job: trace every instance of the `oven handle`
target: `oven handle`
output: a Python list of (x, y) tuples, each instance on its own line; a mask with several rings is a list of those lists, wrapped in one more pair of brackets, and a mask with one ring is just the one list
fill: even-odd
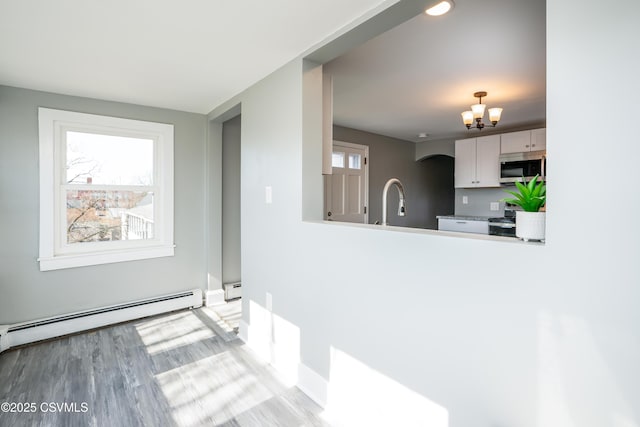
[(496, 227), (508, 229), (511, 228), (515, 228), (516, 225), (513, 223), (490, 223), (489, 226), (492, 227)]

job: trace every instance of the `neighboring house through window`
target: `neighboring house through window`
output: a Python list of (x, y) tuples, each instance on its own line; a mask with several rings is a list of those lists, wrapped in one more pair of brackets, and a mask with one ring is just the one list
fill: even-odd
[(173, 125), (41, 108), (39, 112), (40, 154), (40, 270), (50, 270), (166, 256), (172, 256), (174, 252), (173, 239)]

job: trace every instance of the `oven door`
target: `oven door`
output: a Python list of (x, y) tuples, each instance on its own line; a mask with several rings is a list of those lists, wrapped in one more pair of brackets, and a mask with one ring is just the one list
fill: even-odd
[(489, 222), (489, 234), (491, 235), (511, 237), (516, 237), (515, 228), (515, 222)]

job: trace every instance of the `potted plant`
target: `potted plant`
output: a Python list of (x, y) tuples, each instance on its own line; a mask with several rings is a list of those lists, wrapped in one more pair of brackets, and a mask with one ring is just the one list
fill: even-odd
[(541, 241), (545, 239), (545, 212), (539, 210), (545, 205), (546, 199), (546, 187), (543, 181), (537, 182), (538, 174), (527, 183), (523, 177), (523, 182), (514, 182), (519, 192), (504, 190), (514, 196), (514, 198), (506, 198), (502, 201), (519, 206), (523, 209), (516, 212), (516, 236), (526, 241), (533, 240), (539, 240)]

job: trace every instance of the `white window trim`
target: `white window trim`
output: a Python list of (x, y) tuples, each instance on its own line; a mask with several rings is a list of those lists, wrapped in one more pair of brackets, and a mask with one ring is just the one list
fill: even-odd
[[(174, 191), (173, 176), (174, 130), (173, 125), (43, 108), (39, 108), (40, 209), (40, 227), (39, 264), (42, 271), (162, 257), (174, 255), (173, 232), (173, 197)], [(63, 132), (70, 129), (130, 136), (152, 139), (154, 143), (154, 203), (156, 207), (157, 228), (153, 239), (142, 241), (105, 242), (105, 245), (87, 244), (85, 252), (65, 251), (61, 236), (57, 236), (63, 223), (56, 201), (62, 199), (60, 193), (62, 182), (62, 164), (65, 154), (62, 149), (63, 145)]]

